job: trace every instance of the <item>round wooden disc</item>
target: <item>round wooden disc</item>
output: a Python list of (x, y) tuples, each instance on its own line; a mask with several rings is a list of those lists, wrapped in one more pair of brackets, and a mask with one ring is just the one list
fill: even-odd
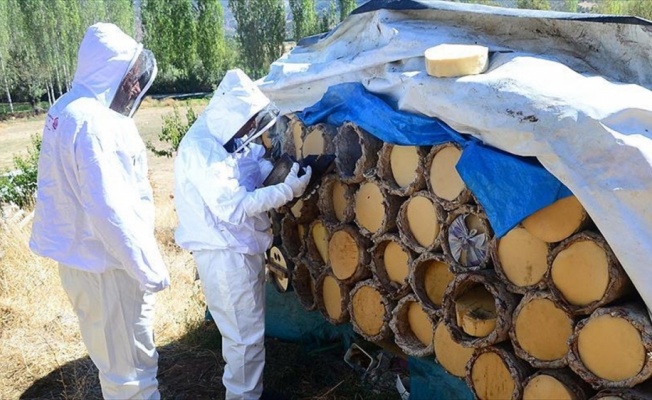
[(409, 273), (409, 265), (410, 255), (404, 251), (404, 250), (397, 242), (389, 241), (384, 250), (384, 266), (390, 281), (395, 282), (401, 285), (405, 283)]
[(455, 200), (466, 187), (455, 167), (461, 156), (461, 151), (457, 148), (453, 146), (448, 146), (441, 149), (433, 158), (430, 169), (430, 183), (435, 195), (443, 199), (450, 201)]
[(414, 334), (424, 345), (429, 346), (433, 341), (433, 329), (431, 319), (418, 302), (414, 301), (409, 303), (407, 313), (408, 321), (410, 328)]
[(347, 186), (344, 182), (337, 181), (332, 184), (332, 191), (331, 193), (333, 205), (333, 210), (338, 221), (343, 222), (345, 221), (346, 217), (345, 211), (348, 205), (346, 196)]
[(393, 177), (397, 185), (403, 188), (408, 187), (416, 178), (416, 173), (419, 163), (418, 147), (414, 146), (404, 146), (394, 145), (391, 150), (390, 161), (391, 169)]
[(552, 263), (551, 270), (552, 281), (567, 302), (573, 305), (583, 306), (602, 299), (607, 289), (609, 281), (609, 265), (606, 253), (597, 243), (589, 240), (575, 242), (565, 249), (558, 253)]
[(380, 333), (386, 319), (385, 310), (382, 300), (382, 296), (380, 292), (371, 286), (364, 286), (354, 293), (352, 300), (352, 312), (351, 319), (355, 321), (360, 330), (369, 336), (374, 336)]
[(448, 265), (442, 261), (431, 260), (423, 267), (426, 269), (424, 273), (424, 286), (426, 290), (427, 296), (430, 301), (437, 306), (442, 307), (444, 293), (448, 285), (454, 278), (454, 274), (450, 272)]
[(434, 335), (434, 350), (437, 360), (445, 370), (455, 376), (462, 378), (465, 376), (465, 367), (473, 354), (475, 349), (470, 347), (465, 347), (455, 342), (450, 334), (443, 321), (437, 324)]
[(329, 316), (334, 320), (338, 320), (341, 316), (343, 312), (341, 307), (342, 297), (340, 286), (336, 279), (329, 275), (324, 277), (322, 291), (324, 305)]
[(530, 380), (524, 388), (523, 400), (579, 400), (575, 394), (563, 383), (552, 376), (544, 374), (541, 374)]
[(359, 250), (356, 242), (352, 236), (347, 232), (343, 230), (339, 230), (334, 232), (328, 244), (328, 251), (330, 263), (334, 275), (339, 279), (344, 280), (352, 276), (355, 272), (358, 266), (359, 260)]
[(497, 354), (493, 352), (485, 352), (477, 358), (471, 367), (471, 378), (474, 390), (478, 398), (482, 400), (499, 399), (511, 399), (516, 388), (516, 384), (507, 366), (501, 357)]
[(574, 195), (559, 200), (552, 204), (536, 212), (521, 222), (524, 228), (541, 240), (551, 243), (558, 242), (570, 236), (578, 230), (586, 218), (586, 213), (583, 207)]
[(543, 241), (537, 238), (523, 228), (517, 227), (508, 232), (506, 235), (499, 240), (497, 251), (500, 264), (503, 272), (509, 281), (515, 285), (520, 287), (524, 287), (534, 285), (543, 279), (548, 267), (548, 245)]
[(573, 322), (566, 313), (551, 300), (544, 298), (536, 298), (524, 305), (515, 316), (514, 324), (516, 337), (521, 348), (534, 358), (548, 361), (563, 358), (569, 351), (568, 340), (573, 332)]
[(384, 200), (383, 195), (379, 187), (374, 182), (365, 182), (360, 187), (355, 196), (355, 211), (356, 219), (360, 224), (363, 227), (373, 234), (381, 228), (383, 220), (385, 216)]
[(407, 218), (410, 231), (418, 243), (424, 247), (428, 247), (432, 245), (439, 234), (441, 228), (438, 219), (437, 211), (432, 201), (426, 197), (417, 195), (410, 198), (407, 205)]

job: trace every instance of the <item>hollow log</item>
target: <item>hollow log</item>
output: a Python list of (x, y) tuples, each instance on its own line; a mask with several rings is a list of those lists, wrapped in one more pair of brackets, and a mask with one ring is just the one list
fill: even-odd
[(392, 315), (392, 311), (395, 307), (396, 303), (389, 299), (385, 291), (379, 283), (371, 278), (357, 283), (350, 293), (349, 313), (353, 329), (364, 338), (368, 341), (378, 343), (388, 338), (391, 333), (391, 329), (389, 325)]
[(568, 364), (567, 356), (569, 351), (568, 339), (572, 336), (576, 319), (555, 302), (555, 298), (548, 292), (530, 292), (523, 297), (514, 311), (510, 336), (516, 355), (530, 363), (534, 368), (562, 368)]
[(417, 252), (435, 251), (441, 248), (442, 236), (442, 228), (446, 220), (447, 215), (443, 208), (439, 205), (432, 194), (426, 191), (421, 191), (414, 194), (402, 203), (397, 216), (397, 224), (401, 238), (410, 248)]
[(346, 183), (359, 183), (363, 181), (366, 175), (373, 175), (378, 159), (378, 152), (382, 146), (382, 142), (378, 139), (353, 123), (348, 122), (339, 127), (338, 132), (334, 140), (336, 160), (336, 170), (342, 181)]
[(440, 253), (428, 253), (422, 254), (412, 262), (408, 279), (410, 285), (415, 295), (422, 305), (431, 315), (440, 317), (442, 313), (441, 309), (446, 289), (453, 280), (455, 276), (450, 270), (446, 257)]
[(329, 262), (328, 253), (328, 243), (330, 234), (328, 225), (322, 219), (315, 219), (310, 225), (306, 237), (306, 254), (311, 261), (325, 266)]
[(532, 373), (529, 365), (515, 356), (507, 344), (478, 348), (467, 364), (465, 381), (476, 397), (481, 400), (507, 399), (516, 400), (521, 399), (523, 391), (523, 382)]
[(451, 335), (443, 320), (440, 320), (437, 324), (434, 332), (433, 349), (437, 362), (450, 374), (460, 378), (464, 378), (466, 374), (465, 368), (476, 349), (469, 347), (465, 347), (455, 341)]
[(384, 188), (391, 194), (401, 196), (409, 196), (415, 192), (425, 188), (425, 164), (428, 151), (428, 147), (410, 146), (403, 146), (384, 143), (379, 153), (378, 158), (377, 174)]
[(282, 207), (282, 210), (287, 213), (291, 213), (296, 219), (298, 223), (306, 224), (311, 222), (319, 216), (318, 199), (317, 193), (314, 193), (306, 197), (299, 198)]
[(371, 247), (372, 243), (362, 235), (351, 225), (341, 225), (333, 228), (328, 244), (329, 264), (334, 276), (345, 284), (350, 286), (359, 281), (371, 277), (371, 271), (368, 267), (371, 257), (367, 250)]
[(267, 266), (272, 275), (272, 283), (279, 292), (284, 293), (293, 290), (291, 282), (291, 276), (294, 268), (294, 264), (288, 256), (283, 251), (281, 247), (277, 246), (272, 246), (267, 253)]
[(643, 383), (633, 388), (609, 388), (601, 390), (593, 397), (589, 400), (652, 400), (652, 380), (648, 380)]
[(392, 312), (392, 318), (390, 322), (390, 327), (394, 335), (395, 343), (402, 349), (405, 354), (417, 357), (421, 357), (428, 356), (433, 354), (433, 341), (436, 322), (423, 308), (416, 297), (412, 294), (409, 294), (399, 300), (396, 306)]
[(291, 214), (286, 214), (281, 221), (281, 231), (280, 233), (282, 246), (289, 258), (294, 259), (300, 258), (305, 250), (304, 247), (306, 240), (305, 235), (306, 229), (305, 225), (298, 224), (296, 218)]
[(337, 133), (337, 128), (332, 125), (324, 123), (319, 123), (319, 124), (308, 126), (302, 138), (301, 156), (304, 158), (312, 155), (335, 154), (335, 150), (334, 139)]
[(570, 368), (595, 389), (632, 387), (643, 382), (652, 376), (652, 324), (645, 305), (641, 302), (634, 302), (622, 305), (599, 308), (588, 317), (577, 323), (570, 341), (571, 350), (568, 356)]
[(334, 325), (338, 325), (348, 321), (349, 317), (348, 305), (349, 301), (349, 287), (335, 277), (330, 271), (326, 271), (316, 280), (316, 294), (315, 298), (317, 307), (327, 321)]
[(312, 271), (316, 268), (310, 267), (311, 262), (305, 258), (296, 263), (291, 277), (292, 279), (292, 285), (300, 303), (306, 310), (311, 311), (316, 310), (316, 279), (313, 275)]
[(330, 174), (323, 178), (322, 184), (319, 189), (319, 195), (318, 206), (323, 218), (330, 223), (348, 223), (353, 221), (355, 217), (354, 208), (354, 199), (355, 193), (358, 189), (358, 185), (343, 183), (336, 174)]
[(306, 132), (306, 127), (296, 115), (290, 113), (287, 125), (287, 133), (282, 137), (285, 139), (282, 143), (281, 147), (282, 151), (288, 153), (296, 159), (300, 159), (302, 154), (301, 150), (303, 145), (302, 140)]
[(524, 228), (517, 226), (501, 238), (495, 238), (490, 245), (491, 256), (495, 270), (500, 279), (505, 283), (508, 290), (515, 293), (524, 294), (532, 291), (545, 289), (547, 284), (545, 277), (548, 270), (548, 258), (550, 251), (550, 245), (532, 235)]
[(443, 251), (449, 259), (451, 270), (456, 273), (463, 273), (482, 270), (490, 265), (491, 258), (489, 246), (494, 234), (486, 216), (479, 207), (464, 205), (449, 213), (447, 220), (444, 224), (441, 243)]
[(599, 307), (603, 306), (630, 293), (634, 290), (631, 282), (609, 246), (601, 235), (586, 231), (574, 235), (565, 240), (552, 250), (549, 259), (550, 271), (547, 277), (547, 284), (553, 294), (565, 308), (575, 315), (585, 315), (589, 314)]
[(462, 180), (455, 167), (461, 156), (462, 150), (460, 146), (454, 143), (446, 143), (432, 147), (426, 158), (426, 182), (428, 189), (438, 200), (445, 210), (452, 210), (472, 200), (471, 193)]
[(387, 234), (377, 239), (370, 251), (372, 259), (371, 268), (374, 276), (387, 292), (389, 297), (396, 300), (408, 293), (411, 289), (409, 281), (410, 269), (412, 262), (416, 258), (414, 253), (405, 245), (400, 240), (397, 234)]
[(508, 340), (512, 321), (512, 314), (518, 302), (516, 295), (509, 292), (492, 271), (457, 275), (446, 290), (442, 307), (443, 318), (454, 340), (464, 346), (477, 348), (492, 345)]
[(552, 204), (534, 213), (522, 221), (523, 227), (536, 237), (543, 241), (550, 243), (559, 242), (569, 237), (575, 233), (585, 229), (591, 225), (590, 219), (584, 208), (575, 196), (571, 196), (558, 200)]
[(362, 233), (369, 237), (374, 238), (388, 232), (394, 231), (396, 227), (397, 214), (403, 200), (402, 198), (387, 193), (374, 178), (361, 183), (355, 194), (354, 201), (355, 221)]
[(567, 368), (561, 369), (546, 369), (540, 370), (526, 379), (524, 383), (523, 400), (585, 400), (589, 398), (593, 392), (589, 385)]

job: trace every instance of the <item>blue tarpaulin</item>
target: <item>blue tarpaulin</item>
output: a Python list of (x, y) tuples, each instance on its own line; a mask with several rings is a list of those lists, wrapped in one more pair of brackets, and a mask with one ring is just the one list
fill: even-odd
[(461, 158), (456, 167), (461, 177), (486, 212), (491, 225), (497, 237), (501, 237), (526, 217), (559, 199), (569, 196), (572, 192), (549, 172), (534, 158), (519, 157), (484, 145), (475, 138), (455, 131), (440, 120), (395, 110), (381, 98), (369, 92), (359, 83), (344, 83), (330, 87), (320, 101), (297, 114), (300, 119), (307, 125), (323, 122), (338, 126), (351, 121), (384, 142), (401, 145), (413, 145), (417, 146), (434, 145), (450, 142), (459, 143), (464, 149)]

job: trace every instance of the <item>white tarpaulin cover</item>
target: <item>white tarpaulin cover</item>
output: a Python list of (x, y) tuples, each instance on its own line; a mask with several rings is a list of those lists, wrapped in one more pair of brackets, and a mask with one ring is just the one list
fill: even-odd
[[(472, 135), (489, 145), (519, 156), (534, 156), (576, 195), (612, 248), (649, 308), (652, 304), (652, 211), (652, 134), (652, 69), (649, 64), (652, 44), (651, 24), (640, 19), (515, 10), (432, 1), (403, 1), (379, 0), (364, 4), (326, 36), (309, 38), (272, 65), (269, 75), (257, 83), (284, 113), (299, 111), (317, 102), (330, 86), (345, 82), (360, 82), (370, 92), (382, 95), (397, 109), (440, 119), (458, 132)], [(424, 50), (441, 43), (486, 45), (491, 53), (489, 70), (484, 74), (457, 78), (433, 78), (425, 73)]]

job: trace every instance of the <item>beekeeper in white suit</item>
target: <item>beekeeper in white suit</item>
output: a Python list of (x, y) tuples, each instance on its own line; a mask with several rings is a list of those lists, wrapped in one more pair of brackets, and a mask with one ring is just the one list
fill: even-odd
[(295, 163), (284, 182), (266, 187), (260, 187), (273, 165), (263, 158), (265, 148), (252, 141), (273, 125), (277, 114), (269, 100), (242, 71), (235, 69), (227, 72), (207, 107), (181, 141), (175, 161), (175, 201), (179, 222), (175, 237), (178, 244), (192, 252), (203, 287), (208, 307), (222, 336), (222, 353), (226, 363), (223, 378), (227, 399), (259, 399), (263, 395), (264, 341), (264, 252), (273, 243), (267, 211), (281, 206), (304, 193), (312, 172), (307, 167), (305, 175), (298, 177), (299, 165)]
[(147, 178), (146, 150), (132, 117), (140, 102), (156, 75), (156, 63), (153, 55), (113, 24), (99, 23), (88, 28), (79, 48), (77, 67), (70, 91), (61, 97), (49, 110), (46, 118), (38, 166), (38, 189), (30, 247), (37, 254), (51, 258), (58, 262), (61, 281), (78, 317), (82, 338), (91, 358), (98, 369), (103, 397), (107, 399), (158, 399), (157, 365), (158, 357), (153, 338), (154, 293), (169, 286), (169, 277), (154, 236), (154, 209), (152, 191)]

